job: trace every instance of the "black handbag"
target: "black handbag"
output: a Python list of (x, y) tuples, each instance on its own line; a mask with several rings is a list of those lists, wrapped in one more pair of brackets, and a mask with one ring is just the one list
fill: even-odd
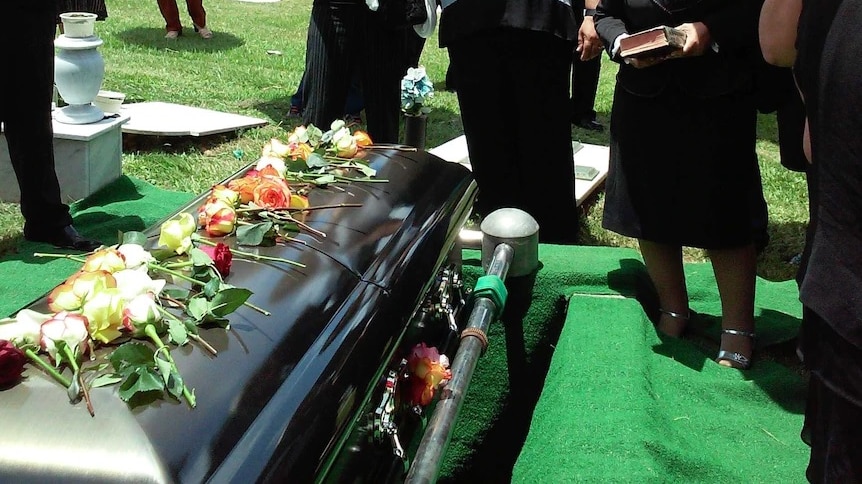
[(379, 6), (377, 12), (384, 26), (393, 29), (405, 29), (425, 22), (428, 17), (424, 0), (379, 0)]

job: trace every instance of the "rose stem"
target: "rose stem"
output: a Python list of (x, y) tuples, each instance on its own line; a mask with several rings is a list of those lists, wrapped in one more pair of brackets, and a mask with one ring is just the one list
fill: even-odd
[(23, 350), (28, 358), (66, 388), (68, 388), (71, 384), (70, 380), (69, 380), (58, 372), (55, 368), (48, 364), (32, 351), (33, 350), (28, 348)]
[[(145, 333), (152, 341), (157, 348), (164, 353), (167, 359), (175, 372), (180, 373), (168, 349), (164, 344), (155, 329), (154, 325), (150, 324), (147, 324), (144, 329)], [(182, 392), (187, 401), (193, 409), (196, 405), (195, 397), (192, 392), (190, 392), (184, 380)]]

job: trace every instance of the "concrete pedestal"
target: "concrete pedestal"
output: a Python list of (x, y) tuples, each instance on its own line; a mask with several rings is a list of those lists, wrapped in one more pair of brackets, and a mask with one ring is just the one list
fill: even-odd
[[(95, 123), (74, 125), (53, 122), (56, 172), (60, 183), (62, 200), (67, 203), (86, 197), (122, 175), (122, 125), (129, 120), (129, 116), (121, 115), (116, 118), (107, 118)], [(5, 136), (0, 135), (0, 199), (7, 202), (19, 202), (20, 193), (14, 172), (10, 162)]]

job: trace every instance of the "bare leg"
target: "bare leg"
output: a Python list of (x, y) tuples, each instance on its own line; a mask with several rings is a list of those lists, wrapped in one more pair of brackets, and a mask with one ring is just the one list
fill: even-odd
[[(649, 275), (657, 292), (662, 311), (657, 328), (661, 332), (670, 336), (677, 337), (681, 335), (685, 329), (688, 319), (689, 310), (688, 305), (688, 297), (682, 260), (682, 250), (681, 246), (668, 245), (639, 239), (640, 249)], [(680, 316), (676, 317), (667, 313), (674, 313)]]
[[(730, 329), (748, 332), (754, 332), (754, 308), (756, 261), (756, 251), (753, 244), (740, 248), (708, 251), (712, 264), (720, 296), (722, 308), (722, 329)], [(742, 335), (722, 334), (721, 339), (721, 348), (726, 351), (740, 353), (750, 359), (753, 351), (754, 343), (753, 339)], [(725, 360), (718, 360), (719, 364), (726, 366), (737, 367), (732, 362)]]

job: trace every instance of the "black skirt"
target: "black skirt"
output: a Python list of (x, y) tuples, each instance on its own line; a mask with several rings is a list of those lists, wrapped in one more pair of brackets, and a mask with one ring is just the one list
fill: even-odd
[(704, 99), (676, 92), (669, 86), (657, 97), (636, 96), (628, 92), (617, 83), (611, 117), (610, 167), (606, 187), (603, 227), (623, 235), (665, 244), (714, 249), (735, 248), (764, 240), (766, 231), (766, 213), (755, 146), (756, 136), (756, 111), (751, 96), (735, 93)]

